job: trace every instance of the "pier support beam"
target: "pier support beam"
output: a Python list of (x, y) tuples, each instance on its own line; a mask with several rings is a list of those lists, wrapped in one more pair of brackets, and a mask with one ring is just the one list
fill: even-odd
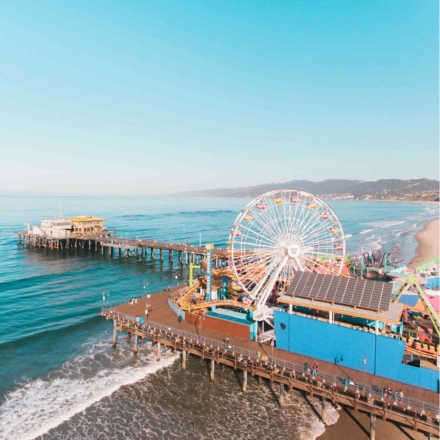
[(134, 338), (133, 351), (135, 355), (138, 351), (138, 335), (136, 334), (135, 333)]
[(158, 363), (161, 359), (161, 343), (159, 342), (157, 342), (157, 361)]
[(321, 403), (322, 407), (321, 408), (322, 412), (321, 415), (323, 424), (325, 425), (327, 424), (326, 407), (326, 401), (325, 397), (322, 397), (321, 399)]
[(280, 383), (280, 389), (279, 404), (281, 408), (284, 407), (285, 402), (284, 397), (285, 391), (284, 384)]
[(159, 252), (160, 261), (163, 262), (163, 249), (160, 249)]
[(114, 327), (113, 331), (112, 346), (115, 347), (116, 347), (117, 343), (117, 334), (116, 321), (114, 321)]
[(375, 440), (375, 429), (376, 415), (372, 413), (370, 413), (370, 440)]
[(243, 379), (242, 388), (242, 392), (245, 393), (247, 392), (247, 371), (244, 370), (243, 373)]
[(213, 381), (214, 381), (215, 364), (215, 360), (213, 358), (211, 361), (210, 376), (210, 380)]
[(182, 351), (182, 362), (181, 366), (183, 371), (185, 371), (187, 367), (186, 362), (186, 355), (187, 355), (186, 351)]

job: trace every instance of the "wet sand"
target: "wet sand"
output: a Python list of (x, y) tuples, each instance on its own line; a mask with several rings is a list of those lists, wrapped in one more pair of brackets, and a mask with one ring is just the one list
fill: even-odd
[(426, 224), (424, 228), (416, 234), (415, 238), (418, 242), (418, 246), (416, 250), (416, 256), (412, 260), (408, 267), (415, 268), (420, 265), (436, 257), (439, 257), (439, 249), (440, 223), (440, 219), (436, 219)]
[[(347, 440), (366, 440), (370, 439), (370, 419), (369, 415), (346, 408), (342, 408), (339, 412), (339, 418), (336, 424), (327, 426), (325, 432), (317, 438), (320, 440), (338, 440), (342, 439)], [(409, 428), (398, 426), (391, 422), (385, 421), (376, 416), (376, 439), (409, 440), (426, 440), (427, 436), (421, 432), (417, 432)]]

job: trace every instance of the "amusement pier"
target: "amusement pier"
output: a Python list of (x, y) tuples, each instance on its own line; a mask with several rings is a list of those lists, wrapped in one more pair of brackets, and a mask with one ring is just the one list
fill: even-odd
[[(101, 308), (101, 315), (113, 323), (113, 346), (117, 347), (120, 334), (127, 334), (132, 341), (135, 355), (143, 341), (151, 341), (159, 361), (164, 346), (180, 353), (182, 371), (186, 369), (188, 356), (195, 356), (206, 362), (210, 378), (214, 382), (217, 367), (229, 367), (240, 372), (237, 391), (247, 393), (249, 375), (276, 384), (279, 406), (284, 406), (286, 394), (292, 390), (320, 398), (322, 423), (327, 423), (326, 411), (332, 405), (342, 405), (370, 415), (370, 439), (376, 439), (376, 417), (426, 433), (430, 439), (439, 434), (440, 410), (439, 406), (440, 326), (438, 307), (432, 299), (440, 284), (438, 257), (413, 271), (401, 266), (396, 254), (383, 254), (378, 250), (369, 255), (345, 256), (345, 236), (336, 213), (321, 199), (304, 191), (278, 190), (263, 195), (250, 202), (239, 214), (231, 229), (226, 249), (216, 249), (210, 243), (203, 247), (135, 239), (122, 239), (105, 229), (102, 218), (86, 217), (42, 221), (42, 225), (16, 233), (20, 244), (61, 250), (75, 248), (127, 257), (138, 255), (163, 260), (166, 251), (171, 264), (176, 253), (180, 264), (189, 264), (188, 283), (131, 300), (125, 304)], [(203, 276), (193, 277), (194, 268), (205, 268)]]
[[(146, 259), (149, 255), (152, 260), (158, 259), (163, 263), (166, 250), (169, 262), (174, 262), (175, 254), (177, 254), (177, 259), (180, 264), (198, 263), (203, 257), (206, 251), (204, 247), (188, 245), (183, 243), (176, 244), (146, 240), (115, 237), (115, 231), (107, 231), (103, 224), (104, 219), (90, 216), (80, 216), (70, 219), (43, 220), (42, 226), (34, 226), (32, 231), (27, 223), (28, 229), (24, 231), (15, 232), (20, 243), (24, 245), (58, 250), (85, 249), (107, 255), (127, 258), (141, 256)], [(221, 260), (227, 260), (227, 254), (226, 250), (214, 249), (213, 253), (214, 265), (219, 265)]]

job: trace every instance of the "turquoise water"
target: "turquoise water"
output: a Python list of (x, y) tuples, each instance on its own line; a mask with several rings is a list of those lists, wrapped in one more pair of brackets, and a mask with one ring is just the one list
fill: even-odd
[[(79, 250), (61, 251), (27, 248), (18, 245), (14, 231), (25, 229), (24, 223), (37, 224), (44, 218), (57, 217), (61, 206), (64, 216), (94, 215), (106, 218), (108, 229), (117, 230), (118, 236), (195, 244), (214, 243), (216, 247), (225, 247), (231, 225), (248, 199), (102, 198), (0, 197), (1, 206), (0, 227), (0, 410), (0, 438), (34, 438), (52, 429), (48, 438), (84, 438), (77, 433), (96, 423), (100, 416), (105, 426), (112, 423), (102, 414), (89, 415), (92, 410), (100, 411), (108, 404), (107, 414), (119, 406), (111, 398), (123, 384), (127, 393), (137, 390), (138, 383), (150, 375), (150, 380), (159, 380), (158, 368), (175, 363), (176, 355), (170, 353), (160, 364), (153, 363), (151, 355), (141, 350), (135, 361), (127, 346), (116, 352), (110, 348), (111, 324), (98, 316), (102, 303), (102, 294), (106, 291), (107, 303), (126, 301), (132, 297), (161, 290), (187, 279), (187, 268), (179, 265), (139, 258), (121, 259)], [(416, 245), (414, 234), (429, 220), (438, 217), (438, 208), (432, 204), (349, 201), (329, 201), (342, 223), (347, 239), (347, 250), (351, 253), (381, 248), (387, 251), (398, 248), (405, 263), (414, 255)], [(150, 423), (150, 435), (162, 422), (151, 415), (144, 424)], [(183, 414), (180, 431), (189, 435), (194, 427), (186, 424)], [(131, 438), (123, 435), (114, 438)], [(163, 396), (159, 394), (159, 406)], [(140, 438), (155, 438), (151, 435)]]

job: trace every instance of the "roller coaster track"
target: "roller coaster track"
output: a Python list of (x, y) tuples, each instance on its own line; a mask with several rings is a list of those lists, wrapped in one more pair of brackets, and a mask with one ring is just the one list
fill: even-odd
[(421, 288), (415, 278), (411, 275), (400, 289), (394, 297), (391, 302), (394, 303), (398, 302), (402, 294), (410, 287), (414, 287), (430, 319), (434, 329), (439, 337), (440, 335), (440, 318), (438, 314), (432, 305), (429, 301), (425, 293)]

